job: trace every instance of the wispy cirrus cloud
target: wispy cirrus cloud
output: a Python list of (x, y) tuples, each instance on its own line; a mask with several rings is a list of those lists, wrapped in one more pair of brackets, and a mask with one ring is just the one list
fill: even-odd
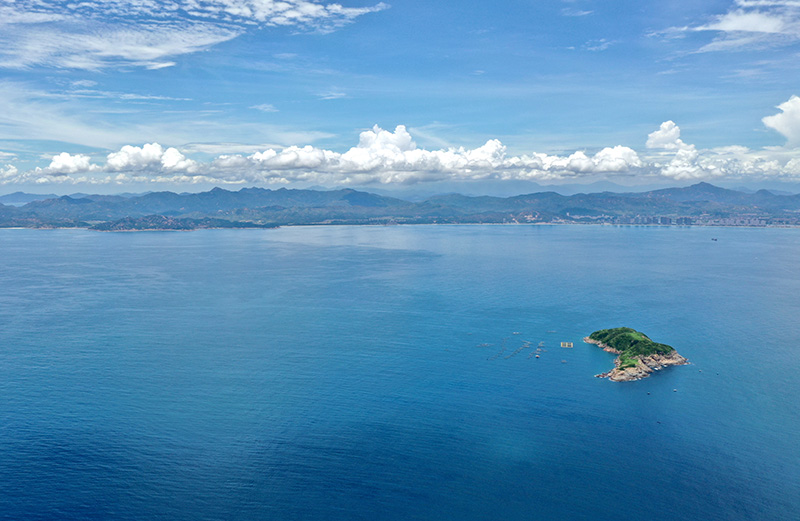
[(779, 47), (792, 44), (800, 40), (800, 2), (793, 0), (736, 0), (728, 11), (696, 24), (679, 27), (672, 27), (658, 33), (664, 35), (685, 35), (693, 33), (707, 33), (715, 35), (711, 41), (704, 44), (695, 51), (700, 53), (726, 51), (738, 51)]
[(262, 104), (260, 104), (249, 107), (256, 110), (257, 110), (261, 112), (272, 113), (280, 111), (274, 106), (274, 105), (266, 103)]
[[(171, 143), (201, 143), (214, 137), (226, 136), (225, 141), (252, 143), (273, 143), (284, 146), (299, 142), (311, 143), (334, 136), (330, 133), (312, 129), (303, 129), (261, 121), (245, 122), (234, 119), (220, 119), (218, 110), (205, 110), (187, 103), (184, 110), (170, 110), (174, 102), (184, 103), (185, 99), (153, 95), (147, 92), (121, 92), (92, 89), (70, 89), (44, 90), (28, 82), (0, 82), (0, 139), (61, 142), (72, 147), (112, 150), (128, 143), (140, 143), (152, 140)], [(214, 154), (225, 152), (216, 144), (209, 144), (204, 147), (216, 147)], [(31, 151), (18, 151), (22, 157), (31, 157)], [(119, 114), (122, 120), (108, 118), (109, 114)], [(51, 153), (68, 147), (48, 148)], [(4, 145), (0, 141), (0, 152)], [(114, 102), (110, 107), (107, 100)]]
[(581, 17), (590, 15), (594, 12), (590, 10), (582, 10), (571, 8), (565, 8), (561, 10), (561, 15), (569, 17)]
[(346, 98), (348, 97), (347, 93), (337, 90), (332, 90), (318, 94), (318, 98), (322, 100), (332, 100)]
[(112, 66), (130, 66), (157, 69), (174, 65), (173, 57), (204, 50), (242, 34), (243, 30), (239, 28), (205, 24), (189, 23), (117, 25), (92, 21), (74, 20), (67, 23), (48, 23), (22, 27), (18, 25), (4, 26), (0, 32), (0, 67), (23, 69), (42, 66), (66, 69), (98, 70)]
[(178, 18), (219, 22), (260, 24), (270, 26), (294, 26), (324, 31), (340, 27), (363, 15), (387, 9), (389, 5), (382, 2), (372, 6), (360, 7), (347, 7), (337, 3), (323, 3), (310, 0), (170, 0), (164, 1), (142, 0), (84, 0), (80, 2), (43, 2), (39, 0), (18, 0), (13, 4), (18, 7), (15, 11), (19, 19), (33, 21), (55, 17), (76, 16), (93, 19), (125, 19), (137, 18), (157, 20), (173, 20)]
[(388, 5), (382, 3), (365, 7), (346, 7), (336, 3), (327, 4), (303, 0), (177, 0), (162, 2), (147, 0), (87, 0), (80, 2), (44, 2), (37, 0), (18, 0), (0, 7), (0, 67), (22, 69), (42, 66), (69, 69), (97, 70), (114, 66), (129, 66), (157, 69), (172, 66), (176, 57), (205, 50), (235, 38), (253, 27), (289, 27), (320, 32), (329, 32), (353, 22), (359, 16), (387, 9)]
[(587, 51), (594, 52), (601, 52), (606, 50), (617, 42), (603, 38), (595, 40), (589, 41), (584, 44), (582, 48)]

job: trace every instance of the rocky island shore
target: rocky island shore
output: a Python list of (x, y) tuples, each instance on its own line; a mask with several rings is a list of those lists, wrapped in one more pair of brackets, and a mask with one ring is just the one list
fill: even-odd
[(615, 368), (610, 371), (595, 376), (599, 378), (608, 378), (614, 382), (639, 380), (650, 376), (653, 372), (669, 366), (689, 364), (688, 360), (682, 356), (671, 346), (654, 342), (644, 334), (633, 329), (623, 327), (596, 331), (582, 340), (587, 343), (597, 345), (605, 351), (619, 355), (614, 362)]

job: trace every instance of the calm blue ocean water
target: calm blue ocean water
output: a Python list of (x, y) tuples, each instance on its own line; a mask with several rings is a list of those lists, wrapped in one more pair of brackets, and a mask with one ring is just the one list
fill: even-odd
[[(800, 503), (800, 230), (571, 226), (398, 226), (394, 227), (314, 227), (261, 230), (110, 234), (76, 230), (0, 230), (0, 519), (7, 520), (594, 520), (797, 520)], [(634, 327), (680, 350), (694, 365), (669, 369), (641, 382), (618, 384), (592, 377), (612, 367), (613, 356), (580, 341), (592, 330), (622, 325)], [(546, 343), (538, 360), (522, 342)], [(557, 348), (559, 341), (574, 341), (574, 349)]]

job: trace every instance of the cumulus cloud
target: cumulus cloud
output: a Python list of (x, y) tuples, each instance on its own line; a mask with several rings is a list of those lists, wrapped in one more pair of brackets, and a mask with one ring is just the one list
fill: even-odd
[[(233, 145), (228, 153), (206, 162), (195, 161), (176, 148), (150, 142), (141, 146), (127, 145), (107, 155), (104, 164), (93, 164), (88, 155), (63, 153), (53, 156), (49, 166), (21, 173), (11, 164), (3, 168), (0, 180), (3, 184), (25, 182), (121, 183), (136, 182), (161, 183), (272, 184), (309, 183), (336, 186), (482, 180), (486, 179), (552, 181), (580, 178), (597, 179), (622, 176), (638, 176), (654, 179), (694, 180), (722, 178), (800, 178), (800, 158), (796, 147), (800, 136), (800, 98), (794, 96), (778, 107), (782, 113), (764, 118), (765, 125), (786, 136), (787, 146), (753, 150), (738, 145), (703, 150), (683, 140), (680, 127), (673, 121), (666, 121), (647, 136), (644, 154), (624, 145), (608, 146), (592, 154), (582, 149), (563, 155), (534, 152), (527, 154), (511, 154), (499, 139), (490, 139), (478, 147), (449, 147), (433, 150), (421, 149), (403, 124), (390, 131), (377, 126), (360, 132), (356, 145), (342, 152), (311, 146), (270, 147), (247, 153), (253, 146)], [(220, 150), (217, 144), (208, 150)]]
[(91, 163), (90, 155), (78, 154), (73, 155), (65, 152), (60, 153), (60, 154), (53, 156), (50, 165), (45, 168), (36, 170), (49, 175), (66, 175), (89, 172), (99, 170), (98, 166)]
[(765, 117), (761, 120), (767, 127), (777, 131), (785, 137), (789, 146), (796, 146), (800, 145), (800, 97), (792, 95), (789, 100), (777, 106), (781, 113)]
[(787, 143), (782, 147), (770, 147), (760, 150), (752, 150), (743, 146), (728, 146), (702, 150), (698, 150), (695, 145), (686, 143), (682, 140), (680, 127), (672, 121), (663, 122), (658, 129), (648, 135), (646, 147), (657, 152), (649, 160), (651, 170), (661, 176), (678, 180), (709, 180), (722, 177), (733, 178), (800, 178), (800, 160), (797, 156), (797, 146), (800, 142), (800, 98), (793, 96), (788, 101), (778, 106), (782, 113), (763, 118), (764, 125), (778, 131), (786, 137)]
[[(492, 139), (475, 148), (457, 147), (435, 150), (419, 148), (405, 126), (399, 125), (392, 131), (375, 126), (360, 133), (357, 145), (341, 153), (312, 146), (291, 146), (280, 149), (268, 148), (248, 155), (224, 154), (204, 164), (188, 158), (176, 148), (150, 143), (139, 146), (127, 145), (107, 155), (105, 165), (93, 165), (88, 156), (63, 153), (53, 158), (50, 166), (33, 172), (40, 176), (70, 176), (93, 182), (119, 182), (123, 179), (156, 182), (279, 183), (308, 182), (336, 185), (362, 185), (376, 183), (413, 183), (446, 180), (503, 179), (555, 179), (611, 173), (623, 173), (641, 168), (643, 164), (635, 151), (625, 146), (607, 147), (594, 154), (578, 151), (567, 156), (534, 153), (530, 155), (510, 155), (501, 141)], [(86, 174), (99, 174), (87, 179)]]
[(528, 156), (509, 156), (506, 147), (497, 139), (491, 139), (481, 146), (471, 149), (462, 147), (437, 150), (419, 149), (404, 125), (398, 125), (393, 132), (376, 126), (360, 134), (358, 145), (342, 153), (311, 147), (289, 147), (282, 150), (269, 149), (247, 156), (221, 156), (214, 161), (214, 166), (222, 171), (240, 172), (244, 170), (273, 177), (277, 174), (286, 181), (309, 180), (338, 184), (409, 183), (450, 179), (511, 179), (556, 178), (603, 172), (622, 172), (641, 166), (641, 162), (633, 149), (619, 146), (602, 150), (593, 156), (578, 152), (566, 157), (535, 154)]
[(174, 147), (165, 148), (157, 143), (150, 143), (139, 147), (128, 145), (123, 146), (118, 152), (113, 152), (107, 156), (106, 169), (113, 171), (136, 171), (149, 170), (173, 172), (183, 171), (192, 172), (197, 170), (198, 165), (195, 161), (188, 159)]
[(706, 177), (711, 177), (710, 173), (699, 166), (698, 161), (700, 155), (695, 146), (684, 142), (680, 137), (681, 133), (680, 127), (670, 120), (661, 124), (659, 129), (649, 134), (646, 143), (646, 149), (662, 150), (659, 159), (668, 158), (667, 163), (655, 162), (662, 176), (678, 180), (693, 179), (698, 179)]
[(18, 177), (19, 171), (13, 164), (8, 164), (0, 168), (0, 184), (5, 183), (11, 182), (15, 181)]
[(659, 129), (649, 134), (646, 144), (647, 149), (654, 149), (675, 150), (680, 149), (686, 146), (680, 138), (680, 129), (672, 120), (661, 123)]
[(699, 166), (697, 162), (699, 155), (694, 146), (679, 148), (669, 162), (660, 166), (660, 172), (662, 176), (678, 180), (693, 179), (697, 179), (705, 177), (709, 177), (702, 167)]
[[(411, 183), (451, 179), (551, 179), (613, 172), (620, 173), (641, 167), (642, 163), (635, 151), (624, 146), (608, 147), (593, 155), (580, 151), (564, 157), (538, 153), (513, 157), (499, 140), (493, 138), (477, 148), (454, 147), (438, 150), (419, 149), (405, 126), (399, 124), (393, 132), (376, 126), (360, 133), (357, 145), (342, 153), (310, 146), (292, 146), (281, 149), (270, 148), (245, 156), (236, 154), (219, 156), (207, 164), (195, 164), (183, 170), (187, 176), (211, 178), (225, 182), (285, 183), (302, 181), (330, 184), (356, 185), (375, 183)], [(119, 152), (108, 155), (107, 170), (131, 170), (150, 171), (152, 176), (169, 172), (165, 164), (157, 163), (163, 147), (152, 144), (141, 147), (125, 147)]]
[(168, 2), (156, 2), (149, 0), (87, 0), (80, 2), (43, 2), (39, 0), (18, 0), (0, 7), (0, 68), (24, 68), (39, 66), (94, 70), (116, 65), (135, 66), (157, 69), (174, 65), (172, 58), (185, 54), (198, 52), (239, 36), (251, 27), (289, 26), (321, 32), (329, 32), (354, 21), (357, 17), (389, 8), (383, 3), (365, 7), (346, 7), (336, 3), (325, 4), (307, 0), (172, 0)]

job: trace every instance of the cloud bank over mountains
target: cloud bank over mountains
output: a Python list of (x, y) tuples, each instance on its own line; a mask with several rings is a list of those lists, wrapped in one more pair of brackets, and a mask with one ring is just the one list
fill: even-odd
[(664, 179), (681, 181), (725, 178), (759, 180), (800, 180), (800, 160), (797, 146), (800, 141), (800, 98), (794, 96), (778, 106), (780, 113), (763, 118), (764, 125), (782, 134), (787, 140), (786, 146), (752, 150), (740, 145), (701, 150), (683, 141), (680, 126), (669, 120), (647, 136), (644, 151), (638, 152), (625, 145), (608, 146), (592, 154), (580, 150), (568, 155), (554, 155), (538, 152), (513, 156), (499, 139), (490, 139), (477, 148), (453, 147), (431, 151), (418, 147), (407, 128), (399, 124), (392, 132), (376, 126), (360, 133), (358, 144), (343, 153), (307, 145), (265, 150), (249, 154), (223, 154), (204, 162), (191, 159), (177, 148), (151, 143), (140, 146), (126, 145), (102, 159), (83, 154), (61, 153), (53, 156), (48, 166), (22, 172), (12, 163), (0, 169), (0, 184), (46, 183), (89, 184), (164, 183), (179, 184), (207, 183), (224, 184), (281, 184), (302, 183), (341, 186), (408, 184), (443, 181), (518, 180), (553, 182), (580, 179), (646, 178), (651, 180)]

